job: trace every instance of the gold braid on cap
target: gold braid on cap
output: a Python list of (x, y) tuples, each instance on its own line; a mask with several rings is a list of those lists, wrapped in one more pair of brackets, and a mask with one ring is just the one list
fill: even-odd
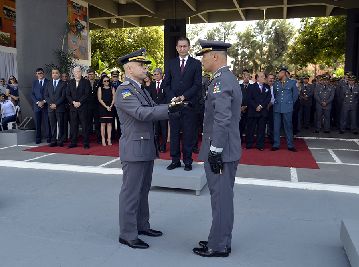
[(213, 50), (213, 48), (203, 48), (201, 51), (201, 53), (209, 52)]
[(132, 57), (128, 59), (128, 61), (132, 61), (137, 60), (147, 61), (145, 57), (143, 56), (135, 56), (137, 57)]

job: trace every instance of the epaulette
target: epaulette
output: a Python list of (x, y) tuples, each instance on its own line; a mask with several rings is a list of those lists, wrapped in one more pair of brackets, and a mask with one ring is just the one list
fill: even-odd
[(213, 77), (213, 79), (220, 77), (222, 73), (220, 72), (216, 73)]
[(131, 84), (130, 83), (129, 81), (125, 81), (119, 85), (124, 86)]

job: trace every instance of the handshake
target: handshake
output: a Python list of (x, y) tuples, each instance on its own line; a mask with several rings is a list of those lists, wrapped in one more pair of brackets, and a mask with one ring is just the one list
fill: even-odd
[(174, 114), (172, 113), (177, 113), (183, 110), (184, 107), (190, 106), (190, 103), (185, 101), (183, 97), (174, 97), (168, 105), (168, 109), (169, 113)]

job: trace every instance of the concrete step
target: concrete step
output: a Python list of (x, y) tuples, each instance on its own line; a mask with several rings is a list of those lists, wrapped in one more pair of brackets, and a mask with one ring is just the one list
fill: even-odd
[(340, 234), (340, 238), (345, 250), (351, 265), (351, 267), (359, 267), (359, 221), (347, 220), (342, 220)]
[(165, 168), (172, 162), (167, 160), (156, 160), (155, 163), (153, 173), (152, 186), (155, 187), (182, 189), (194, 190), (196, 193), (196, 195), (200, 195), (201, 191), (207, 182), (205, 175), (203, 164), (193, 163), (192, 167), (193, 167), (192, 171), (184, 171), (184, 166), (169, 171)]
[(13, 130), (0, 131), (0, 145), (4, 145), (8, 146), (15, 145), (21, 145), (30, 143), (35, 141), (35, 130), (29, 130), (11, 129)]

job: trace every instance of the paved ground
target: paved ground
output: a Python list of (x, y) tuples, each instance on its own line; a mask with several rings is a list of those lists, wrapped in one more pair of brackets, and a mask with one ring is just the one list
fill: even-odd
[(0, 253), (1, 265), (10, 267), (25, 266), (47, 267), (53, 266), (182, 266), (297, 267), (350, 267), (339, 239), (339, 226), (342, 218), (359, 219), (357, 211), (358, 195), (339, 193), (240, 185), (235, 185), (235, 224), (233, 234), (232, 255), (225, 259), (206, 259), (195, 256), (191, 251), (198, 240), (206, 239), (211, 221), (210, 206), (208, 189), (204, 189), (201, 196), (195, 196), (189, 191), (153, 190), (150, 195), (151, 213), (151, 221), (154, 228), (164, 230), (165, 236), (158, 238), (143, 238), (152, 245), (149, 250), (143, 251), (133, 250), (117, 244), (118, 230), (118, 197), (121, 181), (118, 175), (103, 175), (41, 170), (27, 170), (12, 168), (2, 168), (0, 194)]
[(22, 151), (27, 147), (36, 145), (0, 147), (0, 164), (1, 168), (0, 183), (0, 266), (130, 266), (190, 266), (301, 267), (350, 267), (339, 239), (339, 229), (341, 218), (359, 220), (358, 208), (359, 192), (359, 140), (305, 138), (307, 143), (319, 165), (319, 170), (239, 165), (235, 189), (235, 211), (236, 221), (233, 234), (233, 253), (228, 259), (203, 259), (192, 254), (191, 250), (198, 240), (206, 239), (211, 221), (209, 194), (206, 187), (198, 198), (191, 191), (155, 189), (150, 194), (152, 226), (166, 232), (162, 238), (144, 238), (152, 247), (146, 251), (135, 251), (117, 244), (118, 230), (118, 194), (121, 184), (121, 165), (117, 158), (106, 157), (36, 153)]

